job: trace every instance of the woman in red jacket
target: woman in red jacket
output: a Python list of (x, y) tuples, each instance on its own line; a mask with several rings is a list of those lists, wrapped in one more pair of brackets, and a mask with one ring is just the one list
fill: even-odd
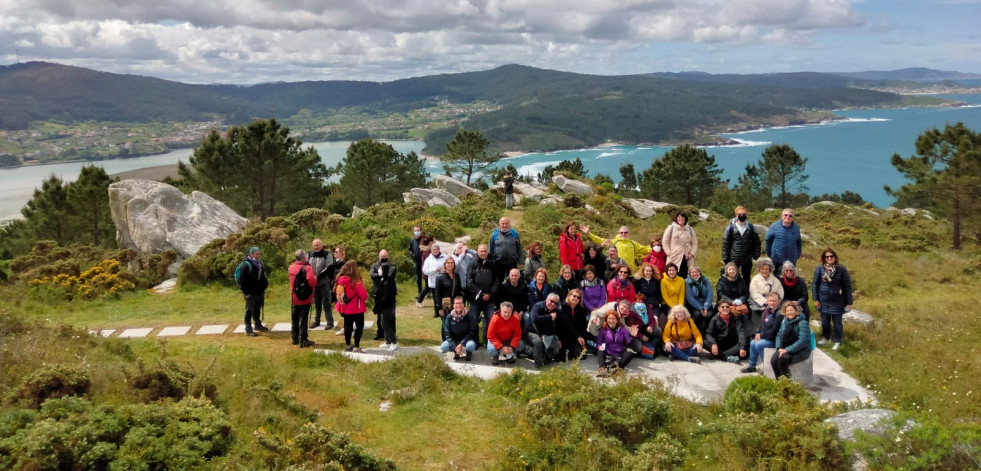
[(628, 265), (624, 264), (619, 264), (613, 272), (616, 275), (609, 282), (607, 286), (607, 302), (618, 302), (621, 300), (627, 300), (629, 304), (634, 302), (636, 294), (634, 286), (632, 282), (629, 278), (630, 272)]
[(584, 266), (583, 259), (584, 247), (579, 233), (577, 224), (573, 221), (568, 221), (564, 232), (560, 236), (559, 244), (560, 258), (560, 265), (569, 265), (575, 273), (576, 280), (581, 280), (582, 270)]
[[(335, 286), (335, 291), (337, 298), (336, 310), (340, 313), (344, 321), (344, 332), (346, 347), (345, 351), (365, 352), (359, 347), (364, 327), (364, 314), (366, 310), (367, 293), (356, 260), (349, 260), (344, 264), (339, 273)], [(354, 345), (350, 344), (352, 333), (354, 334)]]

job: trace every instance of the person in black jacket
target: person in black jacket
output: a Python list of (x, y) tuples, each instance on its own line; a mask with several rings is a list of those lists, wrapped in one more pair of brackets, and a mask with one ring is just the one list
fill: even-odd
[(266, 273), (261, 261), (261, 250), (257, 247), (250, 247), (248, 255), (239, 266), (240, 276), (239, 285), (245, 301), (245, 318), (244, 322), (246, 335), (253, 337), (257, 336), (256, 331), (268, 331), (262, 324), (260, 316), (264, 303), (264, 293), (268, 285)]
[(443, 322), (442, 333), (444, 340), (441, 345), (441, 351), (445, 353), (454, 351), (454, 361), (465, 357), (466, 361), (471, 361), (473, 352), (477, 344), (470, 335), (476, 330), (473, 317), (467, 313), (462, 296), (453, 299), (453, 307), (446, 315)]
[(423, 234), (421, 227), (417, 225), (413, 227), (413, 236), (410, 240), (408, 248), (408, 251), (413, 261), (415, 269), (415, 276), (417, 287), (417, 297), (421, 298), (423, 294), (422, 267), (423, 262), (422, 253), (420, 248), (420, 244)]
[(741, 358), (745, 358), (748, 353), (748, 340), (742, 323), (730, 315), (731, 303), (728, 299), (722, 299), (717, 305), (718, 313), (709, 322), (704, 334), (704, 347), (714, 358), (738, 364)]
[(560, 311), (562, 323), (568, 327), (558, 335), (561, 341), (560, 360), (574, 360), (580, 358), (585, 347), (590, 343), (594, 349), (596, 337), (588, 332), (588, 323), (590, 316), (590, 312), (582, 303), (582, 292), (577, 288), (573, 288), (567, 294)]
[(461, 278), (456, 272), (456, 261), (451, 257), (447, 257), (444, 263), (444, 271), (438, 275), (434, 289), (435, 300), (439, 317), (444, 317), (446, 313), (452, 306), (452, 300), (459, 296), (464, 296)]
[(761, 240), (753, 225), (747, 221), (747, 211), (745, 207), (739, 205), (735, 210), (736, 217), (731, 220), (723, 235), (722, 248), (722, 263), (734, 262), (740, 270), (744, 280), (749, 280), (752, 273), (753, 261), (761, 257)]
[(528, 286), (517, 269), (512, 269), (509, 273), (508, 277), (500, 284), (498, 291), (498, 304), (504, 301), (510, 301), (514, 307), (514, 314), (523, 317), (529, 311), (528, 294)]
[(325, 250), (322, 240), (320, 238), (313, 240), (312, 245), (313, 250), (308, 256), (308, 262), (314, 274), (317, 278), (317, 284), (314, 290), (314, 308), (315, 312), (314, 321), (309, 327), (311, 329), (318, 328), (321, 324), (321, 312), (323, 311), (326, 322), (326, 329), (332, 329), (334, 324), (334, 320), (332, 312), (331, 291), (333, 285), (332, 280), (328, 278), (328, 268), (333, 264), (334, 259), (330, 251)]
[(780, 310), (781, 301), (780, 296), (776, 293), (770, 292), (767, 296), (767, 305), (762, 312), (761, 322), (756, 332), (755, 336), (751, 339), (750, 346), (749, 365), (739, 370), (743, 373), (753, 373), (757, 372), (757, 364), (763, 355), (764, 349), (774, 347), (777, 334), (783, 321), (783, 316)]
[(381, 330), (386, 342), (379, 347), (389, 351), (394, 351), (398, 349), (396, 330), (396, 321), (395, 317), (397, 290), (396, 279), (396, 266), (390, 262), (388, 251), (383, 249), (379, 252), (378, 259), (371, 267), (370, 274), (373, 284), (371, 293), (374, 300), (373, 312), (377, 315)]
[(485, 339), (480, 345), (486, 344), (486, 332), (495, 310), (495, 304), (500, 284), (496, 282), (497, 270), (496, 263), (489, 256), (489, 250), (487, 244), (480, 244), (477, 251), (477, 259), (472, 262), (468, 269), (466, 285), (470, 302), (470, 313), (474, 320), (476, 330), (483, 318), (483, 336), (478, 335), (477, 331), (473, 332), (472, 337), (476, 339)]
[(809, 296), (809, 288), (804, 280), (799, 274), (793, 263), (788, 260), (784, 262), (780, 270), (779, 279), (783, 287), (784, 295), (782, 301), (789, 302), (796, 302), (801, 309), (802, 313), (806, 319), (810, 319), (810, 312), (808, 304)]
[(602, 251), (602, 247), (596, 244), (590, 244), (586, 246), (584, 257), (584, 267), (587, 265), (591, 265), (594, 267), (596, 276), (604, 282), (609, 281), (605, 278), (606, 258)]
[[(328, 280), (331, 290), (330, 296), (333, 305), (337, 302), (336, 294), (333, 292), (338, 274), (346, 262), (346, 250), (343, 246), (339, 245), (335, 247), (333, 254), (333, 263), (327, 266), (325, 273), (325, 279)], [(326, 325), (325, 330), (332, 330), (335, 326), (332, 321)], [(335, 333), (339, 335), (343, 334), (343, 327)]]
[[(560, 315), (558, 294), (550, 293), (545, 300), (537, 303), (531, 309), (530, 319), (526, 324), (526, 333), (525, 337), (533, 353), (535, 368), (542, 368), (547, 361), (558, 360), (561, 347), (560, 337), (571, 337), (572, 326), (568, 324), (566, 317)], [(577, 346), (581, 349), (584, 344), (584, 339), (580, 345), (577, 341)]]

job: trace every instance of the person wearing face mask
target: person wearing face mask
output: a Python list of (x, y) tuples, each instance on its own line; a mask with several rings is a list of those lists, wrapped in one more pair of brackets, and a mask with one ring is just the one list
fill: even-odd
[(723, 234), (722, 249), (722, 260), (724, 265), (730, 262), (735, 263), (744, 280), (749, 280), (752, 272), (753, 262), (761, 256), (761, 240), (753, 225), (747, 221), (747, 208), (738, 205), (735, 209), (735, 216), (730, 222)]
[(659, 273), (663, 273), (665, 269), (667, 261), (667, 254), (663, 249), (662, 243), (659, 238), (655, 238), (650, 241), (651, 252), (644, 258), (643, 262), (651, 265), (657, 269)]
[(423, 279), (422, 266), (424, 262), (423, 254), (420, 247), (423, 235), (421, 227), (417, 225), (413, 227), (413, 236), (410, 240), (408, 248), (408, 251), (413, 261), (415, 268), (415, 274), (417, 289), (417, 297), (421, 298), (424, 292), (423, 289)]
[(395, 314), (397, 293), (396, 276), (396, 266), (390, 262), (388, 251), (383, 249), (378, 253), (378, 260), (371, 266), (370, 276), (373, 283), (371, 294), (374, 300), (373, 312), (378, 316), (378, 323), (385, 342), (379, 347), (384, 350), (393, 351), (398, 349)]
[[(620, 310), (621, 315), (625, 325), (629, 328), (637, 326), (637, 332), (634, 338), (634, 342), (633, 347), (638, 354), (642, 354), (646, 358), (652, 359), (658, 351), (663, 351), (663, 347), (661, 346), (663, 331), (658, 325), (658, 319), (657, 314), (648, 310), (648, 306), (646, 302), (646, 297), (642, 294), (636, 294), (635, 301), (627, 310)], [(642, 353), (645, 347), (647, 347), (648, 353)], [(618, 308), (624, 304), (622, 300)]]

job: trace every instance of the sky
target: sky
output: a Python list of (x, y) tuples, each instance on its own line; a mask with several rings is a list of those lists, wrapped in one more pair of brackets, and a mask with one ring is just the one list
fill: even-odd
[(387, 81), (418, 76), (483, 70), (514, 63), (549, 69), (604, 75), (691, 71), (718, 73), (757, 73), (802, 71), (847, 72), (918, 67), (981, 73), (981, 0), (379, 0), (0, 0), (0, 65), (31, 61), (48, 61), (116, 73), (127, 73), (192, 83), (224, 83), (247, 84), (277, 81), (332, 80)]

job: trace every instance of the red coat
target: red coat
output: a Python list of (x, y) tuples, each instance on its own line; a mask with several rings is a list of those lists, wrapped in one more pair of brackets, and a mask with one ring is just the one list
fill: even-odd
[(636, 296), (635, 289), (632, 282), (629, 278), (620, 286), (619, 282), (619, 277), (616, 277), (607, 284), (607, 302), (618, 302), (622, 299), (626, 299), (632, 304), (634, 303)]
[(567, 232), (563, 232), (560, 236), (559, 244), (560, 260), (562, 265), (569, 265), (572, 269), (577, 271), (583, 269), (583, 257), (584, 249), (582, 240), (578, 234), (570, 237)]
[(486, 336), (489, 342), (498, 350), (505, 346), (504, 342), (509, 341), (508, 345), (516, 349), (520, 344), (522, 336), (521, 320), (519, 315), (512, 315), (509, 320), (504, 320), (497, 311), (493, 316), (490, 322)]
[(296, 261), (288, 268), (289, 280), (289, 284), (291, 295), (293, 305), (311, 305), (314, 297), (312, 293), (308, 299), (302, 300), (298, 299), (293, 289), (295, 279), (301, 268), (305, 268), (305, 275), (307, 282), (311, 288), (315, 288), (317, 281), (316, 275), (314, 274), (311, 266), (306, 261)]
[(659, 252), (652, 251), (642, 260), (646, 263), (648, 263), (657, 268), (658, 272), (659, 273), (663, 274), (665, 269), (666, 263), (667, 254), (663, 249)]
[(348, 298), (348, 303), (344, 303), (339, 295), (336, 305), (336, 309), (341, 315), (352, 314), (363, 314), (366, 310), (366, 303), (368, 296), (363, 283), (359, 282), (353, 282), (349, 276), (342, 276), (337, 279), (336, 286), (344, 286), (345, 294)]

